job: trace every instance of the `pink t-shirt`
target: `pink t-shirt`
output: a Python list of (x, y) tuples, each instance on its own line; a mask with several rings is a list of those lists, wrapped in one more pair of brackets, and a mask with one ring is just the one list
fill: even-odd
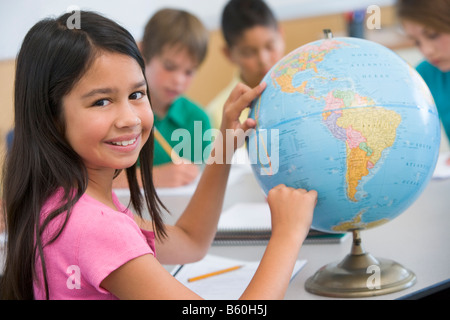
[[(114, 210), (86, 194), (84, 194), (76, 204), (66, 225), (57, 240), (44, 247), (44, 251), (50, 299), (118, 299), (113, 295), (99, 286), (101, 282), (113, 271), (127, 262), (137, 257), (147, 254), (155, 255), (154, 238), (154, 233), (140, 229), (134, 220), (131, 211), (121, 204), (113, 192), (113, 200), (115, 205), (120, 211)], [(36, 263), (37, 278), (34, 283), (34, 299), (46, 299), (45, 290), (40, 259)], [(51, 222), (44, 232), (43, 237), (44, 245), (59, 227), (63, 221), (65, 214), (62, 214)], [(41, 215), (45, 215), (55, 208), (61, 198), (61, 192), (49, 198), (42, 210)]]

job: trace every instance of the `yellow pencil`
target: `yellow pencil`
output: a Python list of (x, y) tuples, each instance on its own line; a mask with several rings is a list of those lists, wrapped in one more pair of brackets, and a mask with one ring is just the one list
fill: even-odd
[(188, 279), (188, 282), (191, 282), (207, 278), (213, 276), (225, 273), (236, 270), (242, 267), (243, 266), (235, 266), (233, 267), (228, 268), (221, 270), (220, 270), (202, 275), (191, 278)]
[(180, 163), (181, 159), (180, 158), (176, 153), (177, 152), (172, 152), (173, 150), (171, 146), (157, 129), (158, 128), (154, 127), (154, 135), (156, 140), (160, 145), (163, 149), (175, 163)]

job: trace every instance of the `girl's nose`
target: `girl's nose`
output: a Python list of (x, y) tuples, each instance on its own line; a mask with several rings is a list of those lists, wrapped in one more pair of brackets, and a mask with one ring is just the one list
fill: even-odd
[(137, 126), (141, 124), (141, 120), (138, 116), (134, 109), (130, 104), (126, 103), (120, 108), (121, 112), (118, 113), (117, 117), (116, 126), (119, 128), (133, 127)]

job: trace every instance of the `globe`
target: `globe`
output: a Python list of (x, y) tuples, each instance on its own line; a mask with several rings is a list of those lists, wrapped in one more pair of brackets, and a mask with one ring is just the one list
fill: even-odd
[(438, 156), (440, 141), (440, 123), (433, 99), (428, 88), (416, 71), (394, 52), (380, 44), (363, 39), (344, 37), (335, 37), (306, 44), (291, 52), (272, 67), (263, 80), (268, 85), (261, 96), (253, 102), (249, 116), (257, 121), (256, 129), (248, 136), (247, 147), (251, 166), (257, 181), (265, 193), (278, 184), (283, 184), (296, 188), (315, 189), (318, 193), (318, 200), (314, 213), (312, 228), (325, 232), (338, 233), (375, 227), (390, 221), (406, 210), (419, 196), (431, 178)]

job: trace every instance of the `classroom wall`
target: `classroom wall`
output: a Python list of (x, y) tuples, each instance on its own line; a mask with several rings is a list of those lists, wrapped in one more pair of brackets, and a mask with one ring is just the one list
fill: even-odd
[[(202, 105), (206, 105), (221, 89), (227, 85), (236, 69), (223, 55), (222, 50), (224, 43), (220, 31), (215, 29), (210, 32), (210, 42), (207, 56), (204, 63), (199, 69), (191, 87), (187, 93), (188, 96)], [(323, 29), (328, 28), (332, 30), (335, 36), (346, 35), (346, 22), (343, 14), (333, 14), (295, 19), (287, 19), (280, 21), (282, 27), (284, 31), (286, 46), (286, 53), (306, 43), (319, 39), (323, 37)], [(12, 58), (8, 60), (0, 60), (0, 108), (1, 112), (0, 121), (0, 164), (2, 164), (3, 156), (5, 149), (5, 136), (8, 131), (13, 126), (13, 96), (14, 68), (15, 62)], [(379, 32), (385, 31), (396, 23), (394, 12), (391, 6), (381, 7), (382, 24), (382, 28)]]

